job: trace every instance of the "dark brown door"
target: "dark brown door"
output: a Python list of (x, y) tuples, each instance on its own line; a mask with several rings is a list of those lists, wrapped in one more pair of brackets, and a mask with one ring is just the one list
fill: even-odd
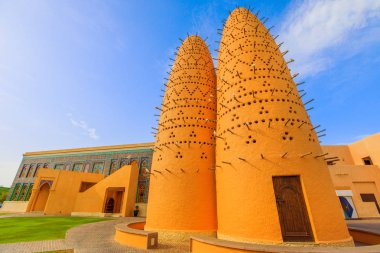
[(109, 200), (108, 198), (105, 209), (105, 213), (113, 213), (114, 211), (114, 202), (115, 202), (113, 198), (110, 198)]
[(283, 239), (285, 242), (310, 241), (314, 241), (309, 219), (303, 195), (299, 176), (283, 176), (279, 177), (273, 177), (273, 182), (278, 212), (279, 216)]

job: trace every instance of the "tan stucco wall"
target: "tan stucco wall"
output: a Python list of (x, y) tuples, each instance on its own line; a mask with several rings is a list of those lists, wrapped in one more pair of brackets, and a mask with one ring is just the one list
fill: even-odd
[(137, 185), (138, 171), (138, 167), (135, 162), (131, 165), (124, 166), (120, 169), (101, 181), (84, 192), (78, 193), (75, 202), (75, 204), (72, 210), (76, 213), (81, 213), (102, 212), (105, 204), (105, 195), (109, 187), (116, 188), (120, 188), (124, 189), (124, 193), (122, 203), (122, 207), (121, 212), (122, 216), (133, 216), (133, 212), (135, 200)]
[(26, 212), (28, 204), (29, 201), (4, 201), (1, 210), (0, 208), (0, 213), (21, 213)]
[(359, 218), (380, 217), (380, 215), (375, 207), (374, 203), (368, 202), (362, 202), (360, 195), (362, 193), (373, 193), (375, 196), (379, 204), (380, 204), (379, 188), (380, 184), (380, 168), (377, 166), (353, 165), (334, 165), (329, 167), (334, 186), (336, 190), (352, 190), (353, 195), (352, 196), (353, 201), (358, 214)]
[[(41, 169), (35, 181), (30, 200), (28, 204), (27, 211), (34, 211), (38, 202), (39, 190), (45, 181), (52, 181), (52, 183), (44, 210), (44, 214), (55, 215), (69, 215), (73, 213), (77, 215), (85, 213), (92, 213), (99, 216), (103, 211), (105, 196), (108, 188), (120, 188), (125, 191), (123, 196), (121, 213), (123, 217), (127, 215), (132, 216), (134, 207), (138, 175), (138, 167), (136, 163), (132, 163), (134, 164), (125, 166), (106, 178), (104, 175), (99, 174), (68, 171), (64, 171), (49, 169)], [(82, 182), (92, 183), (96, 183), (95, 185), (83, 192), (79, 192)]]
[[(363, 202), (360, 196), (361, 193), (370, 193), (374, 194), (380, 206), (380, 203), (380, 150), (380, 133), (378, 133), (348, 145), (330, 146), (322, 146), (324, 152), (328, 152), (330, 157), (337, 156), (340, 160), (334, 165), (329, 166), (330, 173), (334, 186), (336, 190), (352, 190), (352, 198), (359, 218), (375, 218), (380, 217), (380, 215), (374, 203), (370, 202)], [(368, 156), (370, 157), (374, 165), (364, 165), (363, 158)]]
[(51, 215), (67, 215), (71, 213), (74, 207), (75, 201), (80, 188), (82, 182), (91, 182), (96, 183), (103, 179), (105, 175), (90, 173), (86, 173), (71, 171), (65, 171), (50, 169), (41, 169), (38, 174), (33, 186), (32, 193), (27, 210), (28, 211), (34, 211), (37, 201), (39, 193), (40, 186), (40, 182), (49, 181), (53, 182), (51, 186), (49, 195), (46, 204), (45, 208), (44, 213)]
[(334, 157), (336, 156), (340, 158), (340, 161), (334, 162), (338, 165), (353, 165), (354, 163), (349, 146), (345, 145), (326, 145), (321, 147), (324, 153), (329, 153), (328, 157)]
[(355, 164), (363, 164), (362, 158), (369, 156), (371, 157), (373, 164), (375, 164), (380, 165), (380, 133), (375, 134), (353, 143), (349, 145), (350, 150)]

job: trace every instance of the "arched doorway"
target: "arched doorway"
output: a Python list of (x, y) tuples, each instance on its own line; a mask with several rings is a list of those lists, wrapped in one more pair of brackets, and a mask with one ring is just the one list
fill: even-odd
[(105, 213), (113, 213), (115, 202), (113, 198), (109, 198), (107, 201), (105, 209)]
[(33, 211), (44, 211), (45, 209), (46, 203), (48, 199), (50, 192), (50, 186), (48, 183), (44, 183), (40, 188), (38, 194), (34, 207)]

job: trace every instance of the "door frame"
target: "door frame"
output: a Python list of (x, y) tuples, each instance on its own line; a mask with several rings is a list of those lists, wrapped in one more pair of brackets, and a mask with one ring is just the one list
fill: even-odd
[[(311, 221), (311, 217), (308, 205), (307, 204), (304, 192), (304, 186), (301, 177), (302, 176), (298, 174), (293, 174), (289, 175), (273, 175), (272, 178), (273, 190), (275, 201), (276, 208), (278, 216), (283, 242), (291, 243), (292, 242), (315, 242), (315, 240), (313, 228)], [(303, 237), (299, 237), (295, 240), (286, 240), (285, 238), (287, 237), (283, 228), (283, 224), (282, 220), (283, 220), (277, 201), (275, 182), (274, 183), (275, 178), (286, 178), (288, 177), (294, 177), (298, 179), (298, 181), (300, 189), (299, 195), (304, 211), (303, 211), (305, 216), (306, 222), (306, 229), (309, 231), (310, 235), (309, 237), (304, 237), (304, 241), (299, 239)]]

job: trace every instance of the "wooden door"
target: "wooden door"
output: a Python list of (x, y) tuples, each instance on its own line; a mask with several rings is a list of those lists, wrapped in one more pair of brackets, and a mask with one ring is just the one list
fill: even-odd
[(109, 198), (106, 203), (105, 212), (106, 213), (113, 213), (114, 209), (114, 202), (115, 202), (113, 198)]
[(310, 223), (303, 195), (299, 176), (280, 176), (278, 177), (273, 177), (273, 182), (277, 206), (283, 238), (284, 242), (297, 242), (314, 241)]
[(114, 213), (120, 213), (121, 211), (123, 196), (124, 192), (122, 191), (117, 191), (116, 194), (116, 198), (114, 210)]

